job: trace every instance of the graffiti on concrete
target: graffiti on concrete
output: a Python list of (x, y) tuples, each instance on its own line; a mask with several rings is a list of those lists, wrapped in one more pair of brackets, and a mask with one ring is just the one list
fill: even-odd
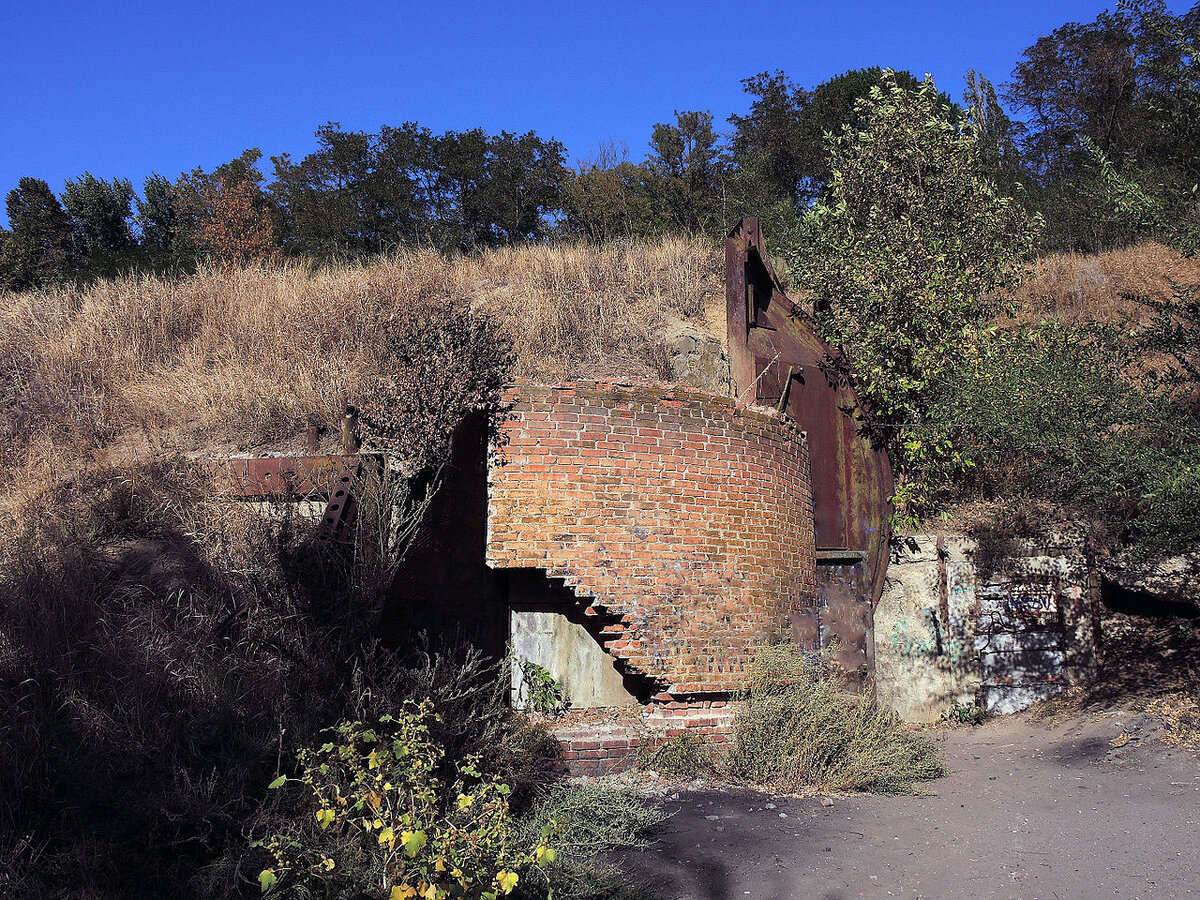
[(977, 702), (992, 712), (1012, 712), (1063, 688), (1072, 665), (1086, 664), (1087, 648), (1076, 647), (1089, 575), (1081, 544), (1048, 542), (1050, 546), (1027, 546), (1005, 558), (993, 572), (983, 576), (976, 570), (973, 544), (966, 538), (938, 538), (923, 537), (895, 559), (889, 574), (890, 587), (876, 615), (877, 634), (883, 639), (876, 650), (883, 662), (879, 678), (882, 692), (905, 718), (933, 720), (952, 702)]

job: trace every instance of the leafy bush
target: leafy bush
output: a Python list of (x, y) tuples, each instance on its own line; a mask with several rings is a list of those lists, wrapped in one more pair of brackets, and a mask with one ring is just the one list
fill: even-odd
[(915, 793), (917, 782), (943, 776), (945, 772), (936, 750), (926, 739), (906, 729), (892, 713), (865, 697), (847, 696), (840, 691), (836, 682), (794, 645), (780, 645), (760, 650), (751, 666), (749, 691), (735, 719), (736, 740), (727, 762), (733, 776), (791, 791), (804, 786), (827, 791), (854, 790), (881, 793)]
[(345, 722), (326, 733), (327, 742), (299, 753), (300, 774), (296, 780), (281, 775), (271, 787), (298, 780), (306, 789), (302, 811), (292, 827), (261, 842), (275, 861), (259, 875), (263, 889), (275, 894), (305, 897), (315, 892), (337, 897), (420, 898), (435, 900), (452, 897), (493, 899), (511, 893), (523, 871), (554, 861), (557, 852), (551, 845), (560, 828), (549, 820), (529, 844), (520, 845), (508, 805), (509, 787), (495, 778), (482, 775), (473, 757), (456, 764), (456, 780), (445, 783), (437, 777), (445, 752), (429, 737), (432, 703), (407, 706), (394, 716), (386, 715), (370, 726), (357, 722)]
[(974, 726), (981, 725), (986, 719), (986, 711), (974, 702), (963, 702), (955, 700), (949, 707), (943, 717), (948, 723)]
[(915, 90), (903, 88), (891, 73), (854, 110), (860, 126), (845, 129), (833, 147), (828, 197), (805, 214), (803, 239), (790, 258), (794, 278), (814, 297), (819, 326), (853, 361), (855, 383), (871, 407), (878, 439), (887, 445), (899, 476), (896, 493), (897, 517), (908, 524), (916, 521), (932, 506), (931, 488), (971, 466), (956, 435), (929, 421), (930, 412), (976, 341), (975, 329), (993, 311), (996, 296), (1021, 280), (1039, 225), (1015, 200), (1001, 195), (987, 176), (979, 129), (949, 113), (930, 78)]
[(453, 638), (438, 642), (423, 633), (403, 652), (376, 646), (365, 652), (353, 676), (354, 716), (361, 719), (375, 719), (394, 712), (397, 698), (430, 702), (438, 715), (427, 723), (433, 740), (445, 751), (446, 759), (457, 760), (474, 755), (480, 757), (482, 769), (498, 775), (514, 789), (514, 804), (523, 810), (526, 804), (515, 798), (535, 794), (547, 783), (559, 746), (543, 727), (514, 712), (510, 703), (510, 680), (507, 660), (490, 658), (478, 648)]
[(563, 686), (544, 666), (523, 659), (520, 663), (525, 706), (536, 713), (552, 717), (560, 715), (569, 707), (569, 700)]
[[(1067, 326), (1047, 321), (1035, 326), (993, 332), (972, 361), (970, 377), (963, 377), (933, 415), (949, 430), (960, 431), (979, 465), (972, 480), (959, 483), (958, 492), (1048, 499), (1083, 510), (1123, 543), (1139, 545), (1143, 551), (1175, 552), (1200, 541), (1200, 510), (1194, 500), (1200, 489), (1200, 416), (1187, 405), (1190, 374), (1163, 363), (1163, 352), (1180, 337), (1176, 325), (1135, 331), (1100, 325)], [(1194, 348), (1177, 347), (1184, 365), (1194, 364)]]

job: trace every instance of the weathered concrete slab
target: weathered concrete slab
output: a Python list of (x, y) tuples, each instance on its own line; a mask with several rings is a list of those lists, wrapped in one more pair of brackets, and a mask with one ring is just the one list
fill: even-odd
[(875, 613), (877, 683), (880, 697), (908, 721), (937, 721), (951, 705), (975, 702), (993, 712), (1013, 712), (1065, 687), (1075, 670), (1092, 659), (1090, 574), (1081, 536), (1053, 534), (1015, 544), (1004, 557), (989, 560), (986, 572), (977, 562), (978, 546), (963, 535), (916, 536), (894, 550), (884, 593)]

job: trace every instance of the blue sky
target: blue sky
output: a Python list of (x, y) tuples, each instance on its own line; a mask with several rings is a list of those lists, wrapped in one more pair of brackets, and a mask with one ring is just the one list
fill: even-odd
[(255, 145), (268, 157), (286, 151), (299, 156), (315, 147), (314, 128), (331, 119), (349, 130), (372, 130), (413, 120), (434, 129), (532, 130), (565, 143), (570, 161), (591, 157), (603, 140), (625, 141), (634, 160), (642, 159), (653, 122), (669, 120), (674, 109), (710, 109), (719, 121), (748, 107), (739, 80), (763, 70), (783, 69), (795, 82), (809, 87), (847, 69), (876, 64), (932, 73), (940, 88), (960, 97), (964, 71), (973, 67), (999, 84), (1007, 78), (1021, 50), (1065, 21), (1089, 20), (1108, 5), (1102, 2), (803, 2), (606, 2), (407, 2), (257, 2), (72, 2), (0, 0), (0, 195), (26, 174), (42, 178), (54, 189), (88, 169), (100, 177), (128, 176), (138, 186), (151, 171), (173, 176), (199, 165), (208, 169)]

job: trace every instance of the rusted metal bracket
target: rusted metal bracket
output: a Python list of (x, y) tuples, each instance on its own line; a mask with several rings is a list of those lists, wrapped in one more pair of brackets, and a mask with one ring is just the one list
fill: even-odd
[(366, 471), (382, 464), (374, 454), (339, 455), (277, 456), (227, 459), (209, 463), (209, 468), (215, 495), (231, 499), (292, 503), (308, 500), (326, 500), (326, 506), (314, 538), (316, 544), (330, 545), (340, 537), (356, 512), (355, 488)]

